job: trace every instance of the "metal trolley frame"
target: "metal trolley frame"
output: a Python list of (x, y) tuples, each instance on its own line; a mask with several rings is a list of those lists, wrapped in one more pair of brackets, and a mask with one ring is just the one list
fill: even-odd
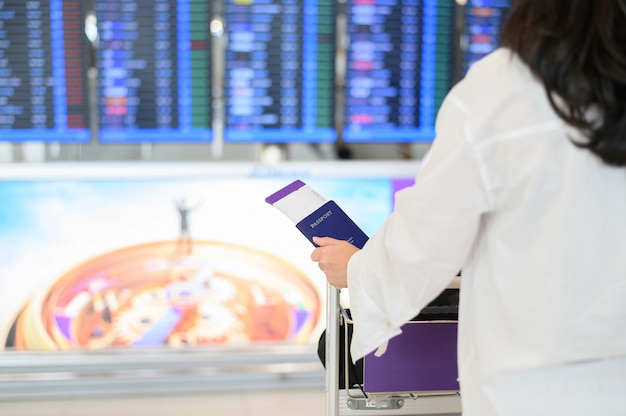
[[(359, 389), (351, 388), (348, 378), (349, 349), (347, 325), (352, 324), (351, 319), (340, 306), (340, 291), (327, 284), (326, 299), (326, 353), (325, 357), (326, 369), (326, 416), (358, 415), (369, 416), (416, 415), (461, 415), (460, 395), (458, 390), (427, 391), (378, 393), (367, 393)], [(341, 365), (339, 344), (341, 335), (345, 337), (345, 354), (343, 358), (345, 379), (344, 388), (340, 388), (339, 377), (339, 366)], [(451, 286), (458, 284), (458, 277)]]

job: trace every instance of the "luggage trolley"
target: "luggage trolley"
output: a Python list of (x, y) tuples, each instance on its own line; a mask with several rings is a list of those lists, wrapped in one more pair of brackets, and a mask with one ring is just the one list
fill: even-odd
[[(327, 284), (326, 314), (327, 325), (325, 345), (326, 389), (326, 416), (362, 415), (367, 416), (418, 415), (461, 415), (461, 407), (456, 356), (459, 276), (448, 287), (416, 317), (404, 325), (402, 334), (390, 340), (386, 352), (379, 357), (369, 353), (363, 360), (363, 376), (362, 385), (355, 385), (349, 381), (349, 326), (353, 324), (349, 313), (340, 306), (338, 290)], [(344, 365), (343, 389), (340, 385), (339, 365)], [(344, 354), (340, 356), (340, 336), (345, 343)]]

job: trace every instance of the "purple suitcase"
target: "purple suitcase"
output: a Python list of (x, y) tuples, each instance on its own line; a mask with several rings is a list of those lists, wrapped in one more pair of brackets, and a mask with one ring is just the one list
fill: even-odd
[(390, 340), (386, 351), (382, 356), (376, 357), (373, 353), (368, 355), (364, 359), (363, 372), (363, 385), (365, 393), (437, 391), (459, 391), (457, 360), (457, 321), (410, 321), (402, 327), (403, 333)]

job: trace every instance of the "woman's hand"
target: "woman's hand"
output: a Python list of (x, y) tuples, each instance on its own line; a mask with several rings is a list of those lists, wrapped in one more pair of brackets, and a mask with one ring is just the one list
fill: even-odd
[(313, 261), (318, 263), (319, 268), (325, 273), (328, 282), (337, 289), (347, 288), (347, 265), (352, 255), (360, 249), (346, 241), (334, 239), (329, 237), (313, 237), (313, 241), (318, 247), (312, 252), (311, 257)]

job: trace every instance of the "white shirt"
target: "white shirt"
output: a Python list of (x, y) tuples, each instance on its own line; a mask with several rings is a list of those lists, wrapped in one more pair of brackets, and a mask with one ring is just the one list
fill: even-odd
[[(437, 137), (416, 178), (416, 185), (398, 192), (394, 213), (348, 264), (348, 290), (355, 327), (350, 351), (355, 361), (400, 332), (399, 327), (414, 316), (462, 270), (459, 312), (458, 358), (463, 411), (466, 416), (516, 414), (501, 407), (518, 399), (523, 402), (538, 396), (537, 382), (516, 384), (522, 376), (545, 380), (545, 371), (568, 380), (566, 363), (611, 358), (622, 367), (616, 374), (622, 414), (626, 414), (626, 214), (626, 169), (606, 166), (589, 151), (575, 147), (566, 136), (575, 133), (552, 111), (543, 88), (522, 62), (507, 50), (500, 49), (477, 63), (445, 99), (437, 118)], [(579, 391), (602, 391), (592, 378), (583, 378)], [(573, 396), (577, 387), (568, 386)]]

